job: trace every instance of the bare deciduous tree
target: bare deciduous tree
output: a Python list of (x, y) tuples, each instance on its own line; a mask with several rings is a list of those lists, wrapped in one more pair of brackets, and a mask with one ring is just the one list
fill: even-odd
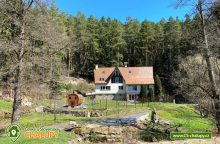
[[(0, 14), (0, 18), (3, 19), (0, 23), (2, 27), (0, 30), (4, 31), (4, 35), (0, 39), (0, 51), (3, 52), (8, 53), (10, 60), (6, 60), (10, 66), (9, 70), (11, 71), (13, 79), (14, 91), (14, 96), (12, 118), (11, 123), (18, 123), (20, 118), (20, 114), (22, 97), (22, 92), (25, 90), (21, 87), (31, 82), (39, 82), (40, 77), (39, 79), (38, 75), (41, 75), (41, 81), (47, 83), (52, 79), (50, 67), (51, 59), (52, 55), (55, 55), (69, 46), (68, 40), (64, 33), (61, 32), (60, 28), (57, 23), (51, 15), (43, 2), (38, 0), (21, 0), (17, 1), (13, 0), (2, 0), (0, 2), (1, 10)], [(62, 70), (56, 66), (58, 73)]]
[[(190, 2), (195, 4), (194, 6), (198, 20), (199, 23), (197, 24), (200, 28), (199, 30), (200, 32), (195, 34), (199, 35), (196, 37), (201, 39), (195, 39), (197, 40), (197, 46), (199, 47), (201, 55), (202, 55), (205, 61), (206, 62), (202, 64), (205, 65), (205, 69), (201, 69), (199, 70), (203, 70), (204, 76), (199, 78), (195, 81), (188, 81), (186, 84), (196, 89), (192, 90), (192, 92), (196, 92), (196, 90), (197, 88), (208, 96), (214, 104), (213, 105), (214, 119), (215, 117), (217, 128), (218, 128), (218, 132), (220, 132), (220, 104), (219, 89), (217, 85), (219, 85), (218, 81), (216, 77), (216, 74), (213, 51), (213, 46), (216, 46), (217, 42), (213, 40), (213, 36), (212, 36), (218, 29), (217, 27), (213, 27), (214, 20), (210, 18), (212, 18), (212, 14), (211, 10), (212, 8), (215, 4), (215, 0), (199, 0), (195, 1), (191, 1)], [(189, 2), (190, 1), (181, 0), (177, 2), (177, 6), (182, 6)], [(201, 79), (205, 78), (206, 74), (208, 76), (206, 80), (208, 84), (205, 85), (200, 83), (196, 84), (201, 81)], [(196, 74), (195, 71), (191, 71), (195, 74), (194, 76), (196, 76), (197, 72)], [(193, 66), (197, 65), (198, 64), (194, 63)], [(201, 101), (197, 103), (201, 103), (203, 101)], [(212, 30), (215, 29), (215, 32)], [(200, 42), (199, 44), (198, 42), (199, 40)], [(188, 72), (185, 73), (189, 74)], [(196, 93), (193, 94), (196, 95)], [(201, 66), (203, 65), (198, 65)]]

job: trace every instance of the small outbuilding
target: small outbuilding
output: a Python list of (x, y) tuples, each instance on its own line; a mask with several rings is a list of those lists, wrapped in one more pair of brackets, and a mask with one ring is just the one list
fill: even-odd
[(77, 106), (81, 105), (83, 102), (83, 96), (79, 93), (74, 92), (74, 93), (67, 96), (67, 105), (70, 106), (74, 107)]

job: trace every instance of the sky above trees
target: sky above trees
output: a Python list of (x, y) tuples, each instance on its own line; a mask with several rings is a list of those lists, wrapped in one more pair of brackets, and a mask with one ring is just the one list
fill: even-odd
[(184, 19), (185, 14), (188, 13), (190, 14), (190, 7), (184, 7), (179, 9), (175, 9), (172, 5), (175, 3), (175, 0), (55, 0), (58, 7), (60, 11), (65, 12), (70, 15), (76, 15), (79, 11), (82, 12), (88, 17), (92, 14), (95, 18), (99, 18), (103, 16), (108, 17), (119, 19), (120, 21), (125, 22), (126, 18), (126, 17), (131, 16), (130, 17), (138, 19), (140, 21), (147, 20), (157, 22), (161, 20), (163, 18), (167, 19), (171, 16), (176, 17), (178, 16), (180, 19)]

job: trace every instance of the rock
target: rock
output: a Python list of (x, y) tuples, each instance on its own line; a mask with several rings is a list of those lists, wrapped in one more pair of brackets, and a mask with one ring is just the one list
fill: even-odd
[(90, 131), (88, 131), (85, 127), (81, 127), (81, 128), (78, 127), (74, 129), (74, 133), (78, 135), (83, 136), (87, 135)]
[(46, 107), (43, 106), (39, 106), (35, 108), (35, 111), (39, 113), (42, 112), (44, 112), (44, 108)]
[(74, 121), (70, 121), (69, 124), (71, 126), (78, 127), (79, 125)]
[(153, 108), (151, 115), (151, 122), (156, 123), (158, 122), (158, 118), (156, 110), (156, 108)]
[(170, 122), (164, 120), (160, 120), (159, 119), (158, 124), (163, 125), (170, 125)]
[(85, 116), (86, 117), (90, 117), (91, 115), (92, 114), (88, 111)]
[(91, 112), (90, 116), (93, 117), (99, 117), (103, 115), (99, 112), (94, 111), (96, 112)]
[(95, 124), (89, 124), (85, 127), (87, 131), (92, 131), (93, 133), (105, 135), (116, 135), (121, 133), (122, 131), (123, 130), (119, 127), (115, 126), (106, 126)]
[(12, 113), (8, 112), (4, 112), (4, 118), (11, 118), (12, 117)]
[(87, 124), (85, 128), (90, 129), (99, 128), (101, 126), (97, 124), (88, 124), (88, 126)]
[(64, 128), (65, 131), (70, 131), (75, 128), (79, 126), (75, 121), (70, 121), (67, 127)]
[(151, 142), (158, 142), (158, 140), (154, 137), (152, 137), (151, 140)]
[(147, 114), (139, 117), (137, 117), (136, 122), (139, 123), (144, 123), (147, 119), (148, 121), (148, 115), (150, 114), (146, 113)]
[(84, 139), (80, 136), (77, 137), (77, 142), (82, 142), (83, 140)]
[(29, 98), (24, 97), (26, 98), (22, 99), (22, 101), (21, 105), (24, 106), (28, 106), (30, 107), (34, 104), (27, 99)]

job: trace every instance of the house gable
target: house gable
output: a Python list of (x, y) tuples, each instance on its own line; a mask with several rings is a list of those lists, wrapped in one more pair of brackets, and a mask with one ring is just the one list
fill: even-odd
[(109, 76), (112, 74), (115, 68), (113, 67), (109, 67), (111, 68), (99, 68), (94, 70), (94, 80), (95, 84), (106, 84), (108, 81)]

